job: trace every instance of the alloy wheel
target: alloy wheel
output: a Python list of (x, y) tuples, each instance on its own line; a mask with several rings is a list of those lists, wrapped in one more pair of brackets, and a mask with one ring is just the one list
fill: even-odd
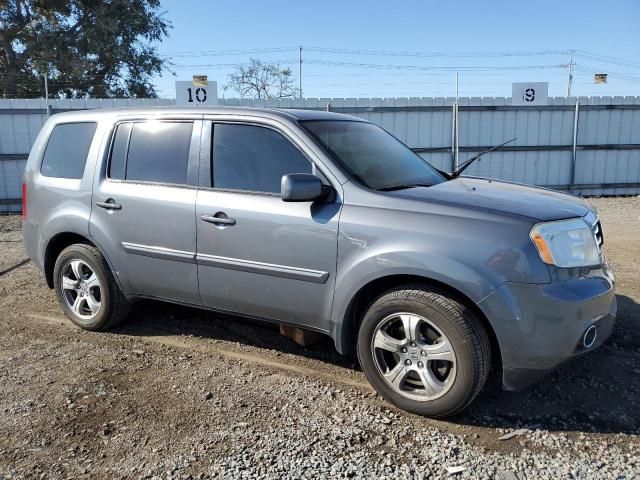
[(64, 300), (69, 309), (77, 316), (83, 319), (88, 320), (94, 318), (98, 313), (101, 307), (101, 287), (99, 279), (91, 267), (82, 260), (75, 259), (68, 262), (63, 269), (61, 287)]
[(450, 389), (454, 382), (456, 374), (456, 356), (451, 343), (444, 333), (433, 322), (422, 316), (404, 311), (387, 316), (380, 322), (373, 335), (371, 347), (375, 365), (387, 384), (396, 392), (410, 399), (421, 401), (429, 401), (441, 397)]

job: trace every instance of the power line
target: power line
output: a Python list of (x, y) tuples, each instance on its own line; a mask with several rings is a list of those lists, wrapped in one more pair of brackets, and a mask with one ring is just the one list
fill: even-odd
[(225, 50), (188, 51), (176, 52), (163, 54), (159, 55), (164, 58), (181, 57), (194, 57), (217, 56), (227, 56), (250, 55), (265, 53), (273, 53), (291, 51), (296, 51), (299, 47), (275, 47), (273, 48), (261, 48), (247, 49)]
[[(484, 85), (508, 85), (512, 81), (491, 81), (492, 77), (507, 76), (506, 72), (532, 72), (530, 76), (547, 77), (555, 83), (558, 75), (566, 75), (568, 66), (573, 70), (571, 74), (577, 78), (589, 77), (596, 73), (606, 73), (619, 85), (623, 83), (634, 84), (640, 83), (640, 62), (604, 55), (582, 50), (573, 50), (575, 57), (588, 63), (624, 66), (624, 71), (608, 71), (608, 67), (601, 68), (574, 62), (557, 64), (541, 62), (537, 64), (528, 61), (526, 65), (509, 65), (508, 59), (542, 57), (566, 55), (572, 50), (432, 52), (337, 48), (316, 46), (280, 46), (276, 47), (167, 52), (160, 56), (166, 60), (181, 59), (182, 63), (171, 65), (177, 70), (231, 70), (249, 63), (227, 61), (197, 62), (189, 63), (189, 59), (212, 57), (231, 57), (279, 54), (283, 57), (295, 54), (299, 57), (268, 61), (288, 67), (298, 66), (298, 83), (302, 80), (301, 67), (301, 48), (305, 48), (305, 64), (313, 66), (310, 73), (305, 72), (305, 78), (318, 78), (317, 88), (324, 86), (343, 87), (347, 88), (368, 85), (375, 87), (411, 85), (420, 86), (453, 85), (453, 81), (415, 82), (390, 83), (394, 77), (433, 78), (437, 80), (450, 77), (452, 72), (466, 72), (465, 86)], [(49, 83), (63, 89), (91, 88), (108, 86), (98, 82), (113, 75), (93, 74), (80, 79), (56, 80), (49, 77)], [(373, 76), (366, 70), (377, 70), (375, 78), (387, 78), (387, 82), (347, 84), (321, 82), (321, 78), (359, 78)], [(42, 88), (42, 83), (35, 83), (40, 76), (34, 73), (18, 73), (16, 79), (25, 79), (26, 83), (14, 83), (19, 87), (32, 91)], [(379, 63), (365, 61), (349, 61), (348, 56), (399, 58), (399, 63), (387, 63), (381, 58)], [(478, 58), (476, 65), (454, 65), (461, 63), (453, 59)], [(402, 63), (401, 57), (421, 59), (433, 59), (433, 62), (421, 61)], [(0, 71), (0, 82), (9, 73)], [(487, 77), (487, 81), (472, 81), (476, 78)], [(575, 85), (588, 85), (588, 82), (576, 82)], [(317, 86), (312, 80), (307, 88)], [(372, 95), (378, 92), (367, 92), (363, 95)], [(437, 63), (440, 65), (424, 65), (424, 63)], [(342, 70), (332, 74), (333, 68)], [(306, 58), (314, 55), (321, 58)], [(597, 92), (603, 92), (600, 85)], [(463, 87), (463, 92), (471, 92)], [(490, 59), (506, 59), (496, 61)]]
[[(361, 63), (313, 59), (305, 59), (305, 63), (328, 66), (357, 68), (378, 69), (428, 71), (440, 70), (445, 71), (490, 71), (503, 70), (507, 71), (512, 70), (553, 69), (565, 68), (565, 64), (547, 65), (504, 66), (491, 66), (487, 65), (481, 66), (434, 66), (412, 65), (379, 64), (369, 63)], [(179, 64), (173, 65), (177, 68), (235, 68), (239, 66), (246, 66), (246, 63), (213, 63), (209, 64)], [(271, 61), (275, 63), (289, 65), (297, 64), (299, 59), (283, 59)]]
[[(217, 69), (228, 68), (232, 68), (243, 67), (251, 64), (244, 62), (237, 62), (233, 63), (221, 63), (199, 64), (177, 64), (173, 67), (186, 69), (187, 68), (213, 68)], [(285, 65), (292, 65), (298, 63), (298, 59), (283, 59), (279, 60), (273, 60), (268, 63), (280, 64)]]
[(551, 65), (537, 65), (515, 66), (448, 66), (432, 66), (410, 65), (377, 64), (369, 63), (360, 63), (324, 60), (308, 59), (305, 62), (320, 65), (343, 67), (369, 68), (376, 69), (388, 69), (426, 71), (436, 70), (451, 71), (471, 71), (520, 70), (543, 69), (552, 69), (565, 68), (565, 64)]
[[(568, 52), (564, 50), (522, 51), (474, 52), (429, 52), (352, 49), (311, 46), (302, 46), (306, 50), (322, 53), (352, 55), (379, 56), (422, 57), (422, 58), (443, 57), (454, 57), (458, 58), (473, 57), (484, 57), (488, 58), (501, 57), (562, 55)], [(290, 51), (297, 51), (300, 46), (283, 46), (281, 47), (219, 50), (191, 51), (168, 52), (160, 55), (163, 57), (183, 57), (190, 56), (194, 57), (207, 56), (224, 56), (249, 55), (263, 53), (272, 53)]]
[[(640, 78), (629, 75), (616, 72), (607, 72), (607, 75), (616, 78), (635, 83), (640, 83)], [(601, 70), (592, 67), (575, 64), (575, 68), (583, 72), (587, 72), (593, 74), (597, 73), (601, 73)]]
[(315, 52), (339, 54), (362, 55), (389, 56), (418, 57), (428, 58), (437, 57), (455, 57), (459, 58), (470, 57), (486, 57), (490, 58), (495, 57), (531, 56), (556, 55), (566, 54), (566, 51), (560, 50), (501, 52), (424, 52), (373, 50), (345, 49), (339, 48), (317, 47), (310, 47), (304, 46), (305, 50), (315, 51)]
[(613, 64), (623, 66), (630, 66), (634, 68), (640, 68), (640, 62), (636, 62), (613, 57), (596, 54), (580, 50), (576, 50), (576, 55), (592, 60), (599, 61), (605, 63)]
[[(340, 77), (370, 77), (372, 73), (362, 73), (348, 72), (339, 74)], [(497, 76), (504, 77), (504, 73), (484, 72), (475, 73), (471, 72), (469, 73), (471, 74), (483, 77)], [(420, 72), (421, 77), (427, 76), (432, 77), (451, 77), (451, 73), (426, 73)], [(384, 72), (384, 71), (377, 74), (380, 76), (390, 77), (399, 76), (406, 77), (407, 73)], [(305, 77), (331, 77), (335, 78), (336, 74), (322, 73), (310, 73), (305, 75)], [(556, 71), (545, 71), (544, 76), (565, 76), (566, 72)], [(586, 73), (574, 73), (574, 76), (592, 76), (592, 73)]]
[[(419, 66), (409, 66), (409, 68), (427, 68), (436, 70), (441, 69), (451, 70), (453, 69), (478, 68), (496, 70), (511, 69), (515, 68), (519, 69), (536, 68), (566, 68), (566, 64), (557, 64), (559, 65), (505, 67), (501, 66), (492, 67), (490, 66), (469, 67), (455, 66), (451, 67), (427, 66), (423, 67)], [(233, 63), (190, 64), (175, 64), (174, 67), (179, 68), (232, 68), (249, 65), (247, 62), (237, 62)], [(31, 78), (36, 78), (40, 75), (25, 73), (10, 74), (6, 72), (0, 72), (0, 76), (14, 75), (20, 78), (26, 77)], [(273, 60), (273, 63), (279, 63), (285, 65), (292, 65), (298, 63), (298, 59)], [(99, 79), (116, 75), (95, 74), (83, 77), (90, 79), (92, 78)], [(640, 74), (640, 70), (635, 71), (621, 72), (615, 72), (620, 75), (627, 75)], [(367, 73), (346, 73), (342, 76), (365, 76), (370, 75)], [(441, 76), (448, 76), (448, 73), (432, 73), (423, 73), (420, 75)], [(351, 63), (349, 66), (368, 66), (379, 67), (375, 64), (364, 64), (360, 63), (356, 64)], [(317, 74), (311, 73), (304, 76), (335, 76), (332, 74)], [(547, 72), (546, 75), (565, 75), (564, 73), (554, 72)], [(330, 63), (332, 61), (314, 60), (316, 64)], [(389, 67), (401, 69), (406, 66), (400, 65), (389, 65)], [(386, 75), (405, 75), (400, 73), (380, 73)], [(483, 73), (483, 75), (504, 75), (501, 73)], [(348, 62), (339, 62), (342, 63), (350, 63)], [(385, 64), (380, 66), (386, 67)], [(54, 77), (52, 81), (56, 81)]]

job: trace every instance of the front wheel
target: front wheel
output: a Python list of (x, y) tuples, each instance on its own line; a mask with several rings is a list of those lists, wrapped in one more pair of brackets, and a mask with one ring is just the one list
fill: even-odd
[(389, 292), (378, 298), (369, 308), (364, 317), (359, 330), (357, 351), (360, 363), (368, 379), (379, 394), (398, 407), (413, 413), (433, 417), (442, 417), (456, 414), (468, 406), (482, 388), (488, 375), (490, 364), (490, 345), (486, 332), (472, 311), (459, 302), (440, 291), (419, 286), (409, 286)]
[(129, 303), (120, 290), (106, 260), (95, 247), (85, 244), (74, 244), (64, 249), (59, 255), (55, 262), (53, 275), (54, 285), (58, 300), (65, 314), (77, 325), (86, 330), (98, 331), (106, 329), (117, 324), (125, 318), (129, 310)]

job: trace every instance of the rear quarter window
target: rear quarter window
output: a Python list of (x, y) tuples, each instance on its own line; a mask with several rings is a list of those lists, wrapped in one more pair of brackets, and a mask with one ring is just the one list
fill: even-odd
[(125, 171), (126, 159), (131, 131), (132, 127), (132, 123), (125, 123), (118, 126), (116, 132), (114, 139), (110, 156), (109, 171), (109, 178), (122, 180), (125, 176)]
[(56, 125), (52, 131), (46, 146), (41, 167), (41, 174), (48, 177), (79, 179), (83, 177), (87, 157), (97, 126), (96, 122), (82, 122)]

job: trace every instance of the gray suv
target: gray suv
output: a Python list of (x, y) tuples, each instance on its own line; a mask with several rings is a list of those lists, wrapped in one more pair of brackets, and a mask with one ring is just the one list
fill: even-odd
[(311, 329), (331, 336), (340, 354), (356, 353), (367, 378), (381, 395), (402, 409), (428, 416), (449, 416), (466, 407), (482, 388), (492, 367), (501, 372), (504, 388), (512, 390), (527, 386), (572, 356), (593, 350), (611, 334), (616, 312), (614, 278), (602, 252), (603, 233), (595, 210), (584, 200), (550, 190), (440, 172), (384, 130), (359, 118), (319, 111), (227, 108), (198, 109), (162, 108), (71, 112), (51, 116), (40, 133), (29, 156), (24, 179), (23, 239), (30, 257), (42, 270), (48, 286), (54, 288), (63, 311), (78, 327), (101, 331), (124, 320), (134, 299), (151, 298)]

